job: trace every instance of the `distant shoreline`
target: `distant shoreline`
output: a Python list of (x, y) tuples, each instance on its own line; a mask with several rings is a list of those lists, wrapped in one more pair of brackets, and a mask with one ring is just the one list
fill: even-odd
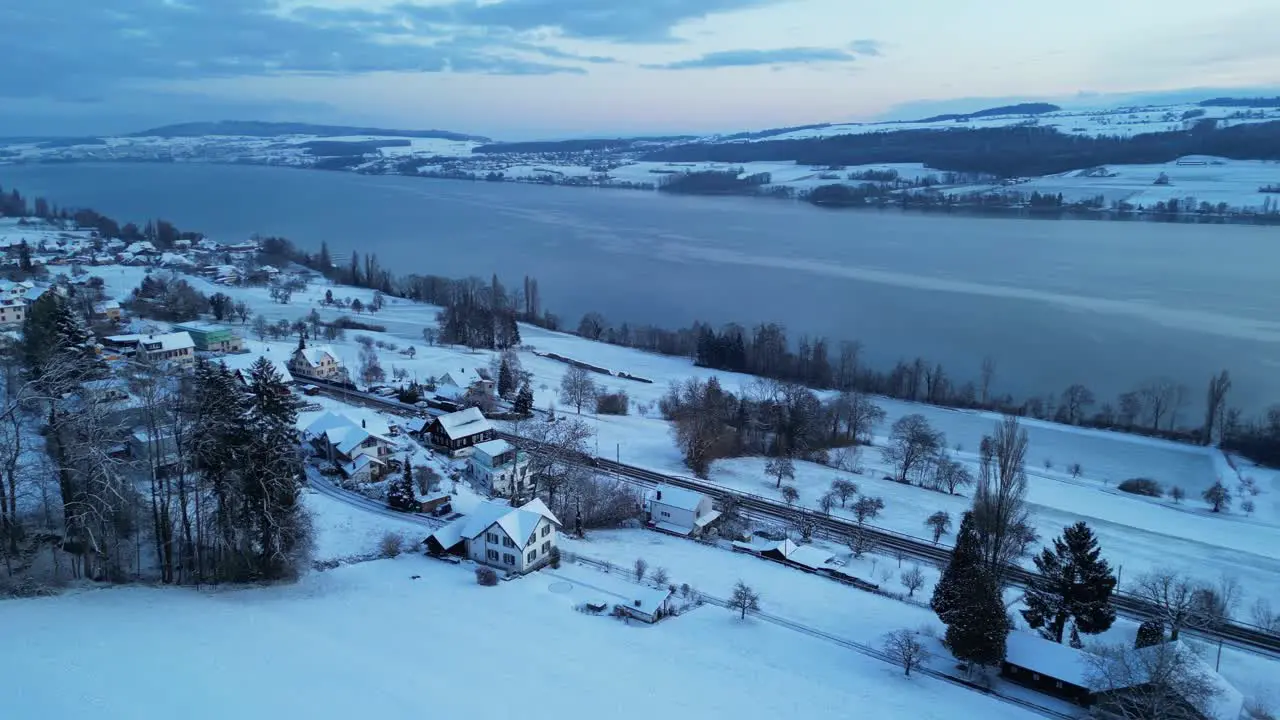
[(656, 184), (642, 184), (625, 181), (612, 183), (582, 182), (578, 176), (565, 176), (565, 181), (556, 181), (553, 176), (535, 178), (482, 176), (471, 173), (421, 172), (416, 173), (368, 172), (351, 167), (323, 167), (286, 163), (159, 158), (71, 159), (25, 160), (0, 160), (0, 169), (9, 166), (101, 164), (127, 164), (249, 166), (325, 172), (341, 172), (378, 177), (402, 177), (482, 183), (490, 182), (590, 189), (639, 191), (662, 195), (714, 198), (743, 198), (778, 201), (789, 201), (828, 211), (878, 210), (912, 214), (1036, 220), (1077, 220), (1206, 225), (1280, 226), (1280, 194), (1277, 194), (1277, 209), (1269, 213), (1227, 212), (1161, 212), (1149, 209), (1120, 210), (1064, 204), (1059, 207), (1031, 207), (1021, 203), (1006, 204), (961, 200), (950, 202), (901, 201), (915, 196), (897, 196), (858, 203), (828, 203), (812, 201), (795, 193), (794, 188), (784, 185), (771, 186), (793, 191), (789, 193), (753, 192), (673, 192), (659, 189)]

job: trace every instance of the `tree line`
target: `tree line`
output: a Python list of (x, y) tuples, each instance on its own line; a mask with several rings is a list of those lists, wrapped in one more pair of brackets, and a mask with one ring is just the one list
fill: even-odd
[(1066, 135), (1052, 128), (1031, 125), (997, 128), (898, 131), (791, 140), (765, 140), (749, 143), (690, 143), (655, 151), (642, 159), (663, 162), (793, 162), (806, 165), (839, 166), (908, 162), (919, 162), (943, 170), (988, 173), (1002, 177), (1038, 176), (1109, 164), (1152, 164), (1169, 162), (1184, 155), (1201, 154), (1238, 159), (1280, 159), (1280, 122), (1245, 124), (1219, 128), (1214, 120), (1202, 120), (1190, 130), (1141, 134), (1130, 137)]

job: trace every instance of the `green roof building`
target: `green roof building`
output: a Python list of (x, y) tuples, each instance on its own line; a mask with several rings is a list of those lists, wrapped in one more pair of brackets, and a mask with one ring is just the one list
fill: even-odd
[(177, 324), (172, 327), (175, 332), (186, 331), (191, 337), (197, 350), (208, 352), (219, 352), (223, 353), (238, 352), (243, 349), (243, 340), (229, 327), (214, 323), (196, 321), (185, 323)]

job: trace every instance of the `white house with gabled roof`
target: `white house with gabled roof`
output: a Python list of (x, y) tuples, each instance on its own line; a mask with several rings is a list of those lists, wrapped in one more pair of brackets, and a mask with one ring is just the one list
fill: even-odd
[(330, 346), (324, 345), (318, 345), (299, 348), (295, 350), (288, 364), (290, 371), (296, 375), (327, 380), (337, 380), (341, 373), (341, 364), (336, 354)]
[(427, 551), (432, 554), (460, 554), (476, 562), (494, 567), (512, 574), (524, 574), (538, 569), (549, 562), (553, 551), (557, 546), (557, 536), (561, 523), (540, 499), (534, 499), (516, 509), (501, 501), (487, 501), (479, 503), (471, 513), (435, 531), (426, 539)]
[(645, 508), (649, 525), (665, 532), (687, 536), (695, 536), (700, 534), (720, 516), (720, 512), (715, 510), (711, 498), (700, 493), (664, 483), (657, 486), (645, 498)]
[(330, 411), (313, 420), (304, 430), (304, 436), (310, 440), (314, 448), (336, 466), (348, 478), (365, 481), (376, 480), (386, 473), (389, 459), (395, 447), (393, 441), (368, 427), (367, 420), (356, 421), (345, 415)]

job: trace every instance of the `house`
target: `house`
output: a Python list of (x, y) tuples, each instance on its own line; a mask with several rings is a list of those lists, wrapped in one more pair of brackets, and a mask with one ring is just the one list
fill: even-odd
[(123, 356), (156, 362), (168, 362), (189, 363), (194, 361), (194, 343), (188, 332), (173, 332), (165, 334), (139, 334), (108, 336), (103, 339), (104, 346), (119, 351)]
[(1083, 650), (1049, 640), (1028, 632), (1012, 631), (1006, 639), (1006, 655), (1001, 667), (1001, 675), (1012, 682), (1028, 687), (1042, 693), (1088, 706), (1092, 698), (1088, 677), (1091, 665), (1091, 655)]
[(402, 421), (401, 426), (406, 433), (414, 437), (422, 439), (426, 437), (429, 428), (431, 424), (431, 420), (424, 417), (411, 417)]
[(330, 346), (319, 345), (299, 348), (295, 350), (288, 364), (289, 370), (295, 375), (326, 380), (339, 380), (341, 375), (341, 365), (338, 358)]
[(240, 352), (243, 348), (243, 340), (229, 327), (220, 324), (198, 321), (173, 325), (174, 331), (184, 331), (190, 334), (197, 350), (207, 352), (230, 353)]
[(138, 462), (139, 468), (162, 476), (179, 465), (181, 459), (176, 435), (172, 431), (151, 432), (144, 428), (138, 428), (131, 433), (128, 440), (129, 456)]
[(144, 422), (147, 414), (144, 402), (134, 394), (125, 379), (118, 377), (110, 377), (105, 379), (90, 380), (82, 383), (79, 391), (70, 399), (65, 407), (70, 412), (93, 412), (104, 426), (127, 428), (136, 427)]
[(491, 397), (495, 393), (495, 383), (487, 377), (487, 373), (483, 374), (475, 368), (460, 367), (456, 370), (449, 370), (436, 377), (436, 395), (452, 401), (461, 401), (469, 391), (473, 389)]
[(450, 456), (457, 457), (471, 454), (473, 446), (492, 440), (495, 436), (494, 428), (477, 407), (468, 409), (440, 416), (433, 420), (428, 430), (432, 444), (449, 452)]
[(645, 506), (648, 524), (656, 529), (683, 536), (698, 536), (720, 516), (720, 512), (713, 509), (713, 503), (709, 497), (694, 491), (665, 484), (660, 484), (646, 497)]
[(31, 281), (27, 280), (14, 282), (0, 279), (0, 299), (7, 298), (24, 298), (35, 289), (35, 284)]
[(114, 300), (97, 302), (93, 307), (93, 319), (102, 321), (117, 322), (122, 318), (122, 311), (120, 303)]
[(379, 479), (388, 472), (388, 461), (394, 449), (393, 441), (381, 434), (373, 432), (368, 426), (367, 418), (358, 422), (345, 415), (330, 411), (313, 420), (304, 430), (304, 434), (318, 453), (330, 461), (350, 479), (372, 481)]
[(266, 357), (271, 363), (283, 382), (287, 384), (294, 381), (288, 363), (277, 358), (247, 353), (231, 355), (218, 358), (219, 362), (230, 371), (246, 386), (250, 383), (250, 373), (253, 366), (259, 359)]
[(161, 254), (150, 241), (137, 241), (127, 246), (123, 253), (127, 255), (142, 258), (147, 258), (159, 256)]
[(504, 502), (486, 501), (477, 505), (473, 512), (437, 530), (426, 539), (427, 552), (434, 555), (459, 554), (479, 563), (492, 566), (512, 574), (524, 574), (538, 569), (548, 563), (557, 545), (557, 536), (561, 523), (540, 499), (534, 499), (515, 509)]
[(21, 297), (13, 297), (5, 296), (0, 299), (0, 326), (18, 326), (24, 323), (26, 315), (26, 300)]
[(523, 452), (505, 440), (497, 439), (479, 443), (474, 446), (467, 467), (467, 476), (479, 487), (489, 488), (490, 493), (505, 497), (522, 494), (528, 489), (532, 489), (529, 458)]

